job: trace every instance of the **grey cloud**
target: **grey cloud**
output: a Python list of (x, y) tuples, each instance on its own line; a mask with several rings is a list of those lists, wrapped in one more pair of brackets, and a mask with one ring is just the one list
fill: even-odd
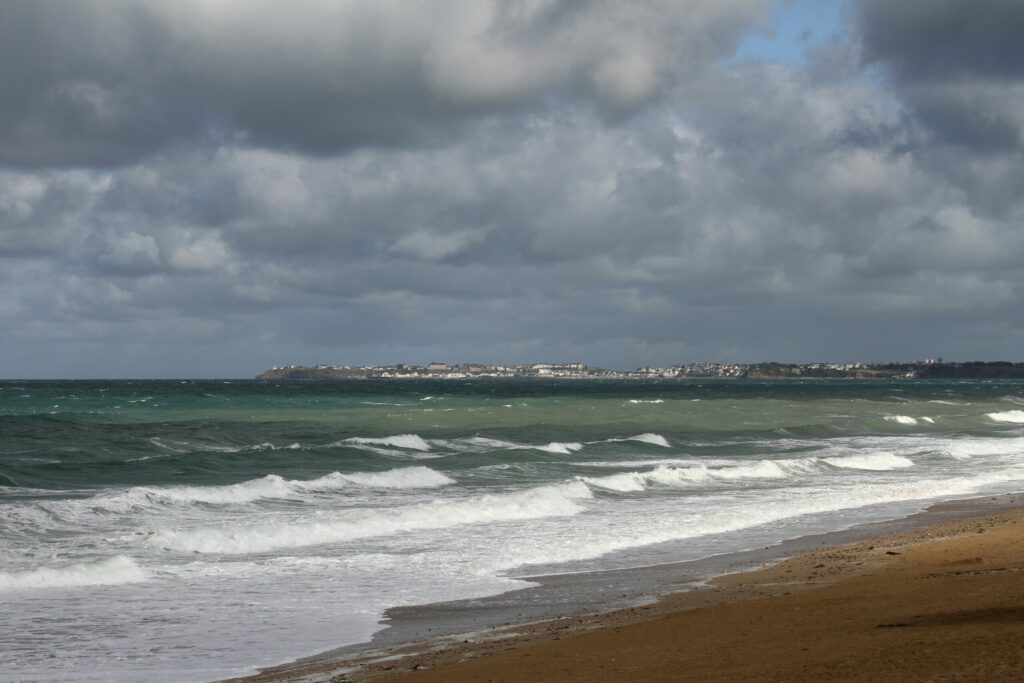
[[(181, 330), (159, 325), (160, 333), (228, 341), (239, 331), (277, 347), (325, 348), (333, 342), (351, 354), (411, 339), (422, 349), (442, 348), (455, 331), (465, 348), (522, 348), (545, 356), (600, 351), (597, 362), (672, 349), (718, 358), (723, 345), (749, 359), (777, 337), (775, 354), (809, 352), (828, 334), (795, 345), (784, 326), (834, 316), (850, 338), (836, 353), (857, 352), (861, 330), (881, 315), (934, 316), (961, 315), (986, 307), (1011, 321), (1020, 317), (1005, 308), (1020, 291), (1020, 274), (1006, 258), (1019, 250), (1013, 219), (1020, 201), (994, 216), (980, 217), (969, 196), (931, 165), (932, 157), (893, 151), (883, 136), (898, 120), (877, 88), (860, 82), (817, 84), (795, 70), (753, 66), (723, 80), (709, 77), (696, 104), (682, 96), (660, 115), (651, 114), (626, 126), (606, 127), (597, 117), (576, 116), (530, 132), (507, 128), (520, 144), (493, 147), (485, 136), (471, 135), (449, 148), (387, 152), (387, 164), (369, 151), (332, 160), (310, 159), (287, 153), (244, 149), (163, 159), (127, 168), (102, 194), (88, 223), (104, 245), (91, 272), (80, 262), (78, 280), (56, 280), (55, 286), (79, 291), (58, 306), (37, 302), (36, 309), (59, 320), (100, 318), (125, 325), (154, 314), (184, 321)], [(106, 278), (112, 223), (129, 246), (149, 234), (160, 248), (159, 276), (122, 269), (114, 288)], [(185, 199), (209, 185), (228, 188), (231, 209), (215, 217), (168, 200), (162, 187)], [(851, 125), (880, 131), (856, 143), (845, 132)], [(740, 136), (720, 112), (743, 115), (747, 129)], [(776, 330), (764, 339), (748, 336), (760, 324)], [(621, 355), (612, 354), (609, 339), (621, 340)], [(149, 247), (126, 253), (146, 256)]]
[(1014, 0), (964, 0), (888, 2), (884, 0), (862, 0), (857, 4), (865, 60), (885, 67), (916, 114), (939, 138), (940, 142), (977, 147), (992, 153), (1024, 146), (1024, 43), (1020, 39), (1024, 26), (1024, 5)]
[(101, 246), (97, 261), (101, 265), (110, 267), (115, 272), (133, 273), (138, 272), (150, 272), (160, 264), (160, 251), (156, 241), (152, 235), (142, 235), (133, 231), (118, 235), (112, 234), (106, 236)]
[(898, 2), (884, 0), (858, 0), (863, 41), (869, 59), (882, 60), (894, 68), (901, 78), (909, 80), (947, 80), (967, 76), (1016, 79), (1024, 76), (1024, 48), (1020, 36), (1024, 23), (1024, 5), (1015, 0), (904, 0)]
[(116, 164), (150, 153), (191, 132), (190, 121), (196, 117), (195, 106), (187, 97), (174, 97), (175, 86), (162, 77), (174, 65), (174, 47), (168, 34), (139, 3), (126, 1), (69, 3), (46, 1), (6, 3), (0, 12), (0, 86), (5, 94), (0, 109), (0, 163), (24, 167)]
[(177, 144), (246, 144), (328, 155), (362, 147), (428, 145), (452, 142), (467, 124), (491, 116), (579, 103), (616, 118), (634, 112), (656, 99), (669, 84), (728, 53), (759, 14), (760, 0), (688, 1), (650, 0), (625, 6), (614, 2), (513, 2), (453, 0), (423, 4), (381, 0), (289, 5), (269, 1), (208, 3), (197, 0), (169, 3), (146, 0), (88, 0), (71, 4), (54, 0), (6, 3), (0, 19), (0, 83), (6, 95), (0, 108), (0, 127), (7, 131), (0, 146), (0, 163), (17, 166), (120, 165)]
[[(351, 99), (357, 117), (387, 104), (373, 98), (377, 82), (330, 83), (331, 65), (351, 66), (337, 44), (295, 18), (294, 33), (309, 45), (256, 45), (282, 63), (266, 64), (242, 37), (285, 35), (266, 26), (282, 19), (276, 10), (255, 11), (239, 25), (238, 6), (223, 4), (224, 22), (194, 36), (193, 5), (136, 5), (155, 27), (154, 46), (189, 41), (211, 73), (180, 81), (181, 91), (221, 114), (217, 124), (179, 139), (154, 130), (160, 152), (126, 152), (117, 169), (0, 169), (0, 375), (57, 373), (33, 354), (77, 356), (100, 374), (247, 375), (281, 362), (518, 361), (563, 357), (612, 366), (704, 359), (741, 360), (882, 359), (925, 355), (1015, 357), (1024, 338), (1022, 236), (1024, 170), (1018, 152), (949, 143), (924, 114), (912, 88), (945, 83), (939, 75), (884, 80), (865, 72), (856, 37), (812, 50), (807, 67), (709, 61), (741, 25), (757, 18), (748, 3), (691, 3), (691, 26), (717, 26), (722, 35), (655, 49), (672, 51), (648, 100), (601, 94), (592, 76), (598, 62), (583, 47), (600, 44), (620, 18), (608, 4), (548, 3), (532, 14), (514, 4), (438, 4), (461, 27), (424, 29), (414, 17), (388, 27), (402, 40), (368, 63), (411, 99), (432, 96), (439, 117), (418, 120), (445, 145), (400, 144), (399, 124), (373, 138), (340, 115), (318, 143), (296, 136), (300, 105), (321, 98), (324, 119)], [(445, 78), (405, 82), (397, 75), (429, 39), (472, 34), (473, 27), (490, 27), (500, 48), (476, 71), (474, 59), (450, 59), (432, 67)], [(241, 123), (238, 103), (255, 106), (277, 94), (296, 98), (279, 104), (280, 122)], [(372, 36), (394, 4), (361, 4), (360, 31)], [(569, 36), (576, 48), (563, 69), (544, 48)], [(643, 10), (623, 30), (628, 45), (655, 18)], [(209, 54), (228, 25), (240, 36)], [(239, 88), (215, 97), (212, 90), (237, 76)], [(444, 47), (473, 53), (473, 37)], [(167, 79), (146, 90), (159, 99)], [(304, 65), (311, 73), (282, 84)], [(208, 136), (216, 127), (239, 135)]]
[(81, 171), (70, 171), (36, 174), (0, 170), (0, 255), (14, 255), (31, 258), (64, 252), (78, 244), (85, 238), (88, 230), (83, 230), (94, 218), (93, 210), (111, 182), (104, 176)]

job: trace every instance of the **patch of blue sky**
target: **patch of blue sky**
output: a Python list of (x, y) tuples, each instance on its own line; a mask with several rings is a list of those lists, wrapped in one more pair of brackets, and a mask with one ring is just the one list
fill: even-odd
[(772, 4), (773, 21), (763, 30), (752, 32), (745, 37), (731, 61), (739, 61), (748, 59), (787, 64), (806, 65), (806, 51), (808, 47), (826, 42), (843, 33), (849, 17), (848, 0), (775, 0)]

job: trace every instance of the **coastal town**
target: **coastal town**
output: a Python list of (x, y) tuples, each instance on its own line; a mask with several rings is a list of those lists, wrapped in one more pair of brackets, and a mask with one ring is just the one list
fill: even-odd
[(986, 362), (944, 363), (940, 357), (909, 362), (873, 363), (854, 362), (850, 363), (821, 362), (799, 364), (770, 362), (748, 363), (698, 362), (661, 367), (640, 367), (633, 370), (615, 370), (589, 366), (583, 362), (514, 364), (485, 364), (470, 362), (457, 363), (431, 362), (425, 365), (400, 364), (373, 366), (356, 366), (319, 364), (311, 366), (297, 365), (276, 366), (256, 376), (260, 380), (416, 379), (519, 378), (633, 380), (672, 379), (943, 379), (957, 378), (1004, 379), (1024, 378), (1024, 363)]

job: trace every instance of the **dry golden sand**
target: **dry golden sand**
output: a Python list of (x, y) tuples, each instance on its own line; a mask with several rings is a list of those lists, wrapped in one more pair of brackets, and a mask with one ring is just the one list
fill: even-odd
[(400, 681), (407, 683), (442, 681), (941, 681), (1024, 681), (1024, 509), (1010, 509), (980, 517), (946, 522), (853, 544), (807, 552), (761, 570), (719, 577), (703, 589), (670, 595), (653, 605), (597, 615), (580, 616), (490, 632), (473, 638), (449, 638), (340, 661), (287, 666), (242, 680), (251, 681)]

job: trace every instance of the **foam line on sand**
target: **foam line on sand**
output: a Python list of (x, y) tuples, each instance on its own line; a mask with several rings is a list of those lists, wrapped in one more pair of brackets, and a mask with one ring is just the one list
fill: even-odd
[(573, 614), (563, 618), (450, 636), (333, 659), (315, 660), (270, 670), (245, 681), (319, 681), (406, 680), (425, 683), (432, 681), (536, 681), (931, 680), (1024, 681), (1024, 531), (1024, 495), (991, 498), (990, 507), (951, 501), (902, 522), (900, 530), (878, 525), (851, 544), (849, 535), (808, 537), (800, 552), (748, 572), (738, 566), (693, 590), (679, 590), (653, 602), (600, 613)]

